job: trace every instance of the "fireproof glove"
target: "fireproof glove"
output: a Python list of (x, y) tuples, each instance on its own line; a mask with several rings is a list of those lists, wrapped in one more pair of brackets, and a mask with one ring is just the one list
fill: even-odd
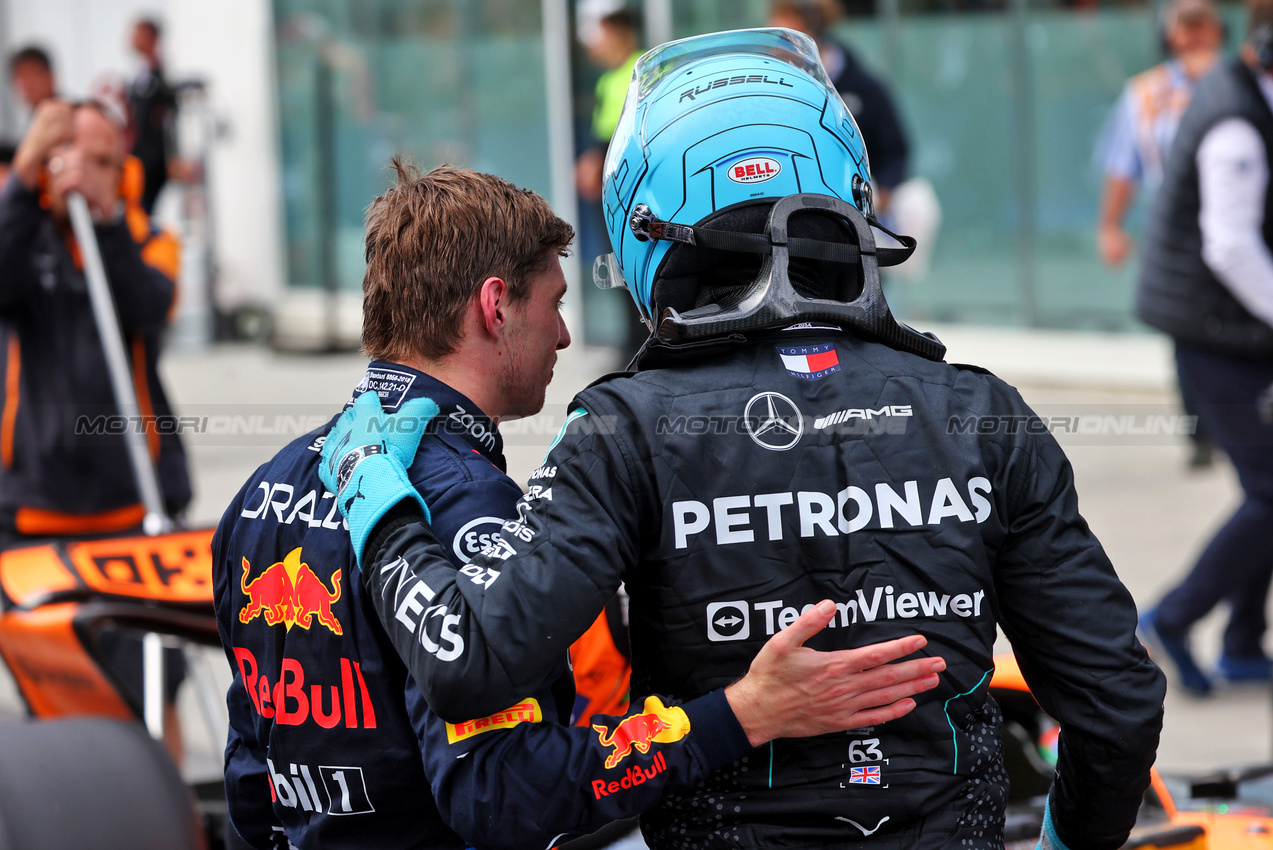
[(1044, 819), (1040, 838), (1035, 850), (1070, 850), (1058, 837), (1054, 827), (1050, 813), (1050, 799), (1045, 805)]
[(346, 518), (359, 570), (367, 539), (379, 520), (399, 502), (410, 498), (418, 504), (426, 520), (431, 519), (428, 507), (406, 475), (429, 423), (440, 410), (432, 399), (420, 398), (405, 402), (396, 414), (385, 414), (376, 390), (362, 393), (337, 421), (324, 441), (319, 467), (320, 478), (329, 491), (335, 494), (340, 511)]

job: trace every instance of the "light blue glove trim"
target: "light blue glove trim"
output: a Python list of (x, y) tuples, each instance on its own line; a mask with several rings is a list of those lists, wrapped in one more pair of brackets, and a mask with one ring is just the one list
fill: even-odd
[(401, 501), (411, 499), (419, 506), (426, 520), (431, 521), (431, 515), (423, 499), (408, 478), (406, 471), (392, 454), (384, 452), (358, 457), (354, 453), (346, 454), (340, 466), (349, 466), (350, 474), (346, 486), (337, 496), (340, 509), (347, 521), (358, 567), (361, 569), (362, 554), (368, 537), (380, 519)]
[(1044, 819), (1040, 838), (1035, 850), (1070, 850), (1058, 837), (1053, 824), (1050, 812), (1050, 798), (1045, 805)]
[(368, 537), (378, 521), (394, 506), (405, 499), (412, 499), (418, 504), (427, 520), (431, 518), (427, 505), (411, 483), (407, 474), (428, 424), (438, 412), (438, 406), (430, 399), (414, 399), (404, 404), (397, 414), (385, 414), (376, 391), (362, 393), (342, 415), (325, 438), (319, 465), (319, 476), (328, 490), (335, 494), (338, 506), (347, 521), (358, 567)]
[(393, 425), (383, 436), (387, 448), (405, 469), (409, 469), (414, 461), (417, 450), (429, 424), (439, 414), (439, 407), (431, 398), (416, 398), (402, 404), (397, 413), (386, 416)]

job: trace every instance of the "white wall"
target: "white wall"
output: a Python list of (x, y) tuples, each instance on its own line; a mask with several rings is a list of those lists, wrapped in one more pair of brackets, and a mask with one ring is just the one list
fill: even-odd
[(210, 104), (227, 131), (214, 145), (209, 167), (215, 214), (214, 222), (221, 275), (219, 299), (223, 308), (248, 303), (274, 304), (284, 285), (282, 224), (270, 0), (7, 0), (6, 52), (34, 41), (49, 50), (56, 66), (60, 92), (68, 97), (84, 97), (99, 74), (109, 71), (129, 78), (139, 66), (128, 45), (131, 22), (142, 14), (155, 17), (163, 23), (166, 66), (171, 81), (200, 77), (209, 82)]
[(108, 70), (129, 76), (138, 66), (128, 47), (128, 27), (134, 18), (144, 14), (162, 14), (164, 2), (150, 3), (141, 0), (8, 0), (9, 23), (7, 51), (34, 41), (48, 50), (56, 67), (60, 90), (63, 95), (78, 98), (88, 95), (91, 81), (97, 73)]
[[(283, 231), (272, 22), (269, 0), (167, 0), (168, 50), (173, 77), (200, 76), (208, 80), (214, 112), (224, 120), (228, 132), (214, 145), (210, 168), (212, 197), (217, 211), (216, 224), (220, 273), (220, 303), (225, 308), (247, 303), (275, 304), (284, 286)], [(98, 2), (125, 2), (121, 0), (94, 0)]]

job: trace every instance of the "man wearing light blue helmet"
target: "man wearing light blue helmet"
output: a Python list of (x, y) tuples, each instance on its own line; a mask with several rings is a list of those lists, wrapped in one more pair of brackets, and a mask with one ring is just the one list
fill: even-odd
[[(325, 443), (322, 475), (334, 493), (364, 468), (360, 492), (338, 499), (362, 548), (363, 573), (391, 637), (436, 711), (507, 702), (546, 675), (556, 654), (585, 629), (622, 579), (630, 592), (634, 690), (690, 700), (739, 679), (763, 643), (823, 598), (836, 604), (829, 624), (808, 646), (844, 649), (919, 630), (948, 669), (908, 716), (862, 731), (772, 741), (641, 817), (651, 847), (701, 847), (1002, 847), (1007, 783), (999, 753), (1000, 712), (988, 692), (997, 627), (1001, 625), (1041, 706), (1061, 722), (1058, 764), (1040, 839), (1042, 847), (1114, 849), (1124, 843), (1145, 790), (1161, 724), (1164, 679), (1135, 639), (1135, 605), (1078, 511), (1071, 470), (1058, 445), (1013, 389), (982, 370), (945, 364), (942, 343), (894, 320), (880, 291), (879, 266), (905, 260), (913, 241), (877, 245), (869, 167), (857, 126), (828, 81), (810, 39), (788, 30), (752, 30), (674, 41), (641, 57), (606, 164), (603, 204), (615, 254), (597, 263), (600, 282), (626, 286), (654, 332), (628, 371), (584, 389), (513, 522), (473, 563), (500, 575), (484, 588), (457, 581), (415, 501), (364, 482), (392, 478), (397, 460), (370, 443), (387, 427), (378, 411), (350, 409)], [(422, 638), (394, 622), (392, 602), (413, 593), (457, 616), (465, 651), (443, 663)]]

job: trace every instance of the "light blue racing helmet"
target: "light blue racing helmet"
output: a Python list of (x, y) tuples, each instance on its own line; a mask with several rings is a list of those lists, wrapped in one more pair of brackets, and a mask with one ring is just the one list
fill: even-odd
[(897, 236), (902, 248), (877, 248), (868, 158), (858, 126), (822, 67), (814, 40), (793, 30), (775, 28), (722, 32), (670, 42), (645, 53), (637, 62), (622, 113), (603, 167), (603, 212), (614, 253), (597, 259), (593, 278), (601, 288), (627, 287), (644, 319), (660, 338), (676, 342), (820, 319), (850, 325), (866, 335), (937, 360), (945, 354), (938, 340), (905, 327), (892, 318), (879, 286), (878, 266), (902, 262), (914, 248), (913, 240)]

